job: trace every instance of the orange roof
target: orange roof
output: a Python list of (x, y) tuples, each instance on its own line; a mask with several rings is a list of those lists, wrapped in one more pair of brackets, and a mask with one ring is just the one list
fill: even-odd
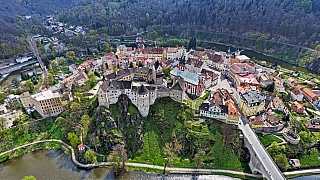
[(241, 116), (239, 112), (235, 106), (233, 102), (229, 101), (227, 101), (226, 104), (228, 107), (228, 114), (231, 115)]
[(19, 96), (21, 97), (19, 98), (23, 98), (31, 96), (29, 95), (31, 94), (27, 91), (28, 92), (25, 92)]
[(304, 95), (309, 96), (307, 97), (313, 100), (319, 99), (318, 98), (318, 96), (312, 91), (308, 88), (302, 88), (302, 91)]
[(260, 118), (256, 118), (253, 120), (249, 122), (253, 125), (264, 125), (264, 123)]
[(304, 106), (298, 102), (296, 101), (292, 103), (292, 106), (296, 107), (298, 109), (304, 108)]

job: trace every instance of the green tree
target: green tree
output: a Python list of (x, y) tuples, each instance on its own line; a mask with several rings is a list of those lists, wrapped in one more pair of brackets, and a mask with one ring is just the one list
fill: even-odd
[(67, 139), (69, 140), (72, 147), (76, 147), (80, 142), (80, 140), (78, 136), (73, 132), (69, 132), (68, 135)]
[(74, 60), (75, 56), (75, 52), (73, 51), (70, 51), (66, 52), (66, 57), (70, 60)]
[(17, 78), (13, 78), (12, 81), (13, 84), (17, 87), (19, 87), (20, 83), (20, 82)]
[(288, 159), (287, 159), (286, 155), (281, 153), (282, 154), (279, 154), (275, 155), (274, 159), (275, 163), (279, 166), (280, 170), (281, 168), (284, 172), (285, 171), (288, 169), (289, 165)]
[(25, 87), (26, 91), (32, 92), (34, 89), (34, 85), (30, 79), (25, 82)]
[(152, 32), (148, 32), (147, 35), (147, 39), (154, 40), (152, 41), (156, 40), (157, 36), (158, 38), (158, 33), (155, 31), (150, 31)]
[(120, 157), (116, 152), (112, 151), (109, 155), (108, 157), (108, 161), (111, 162), (113, 162), (112, 169), (117, 175), (119, 172), (119, 170), (121, 166), (121, 159)]
[(0, 117), (0, 129), (3, 130), (6, 128), (7, 123), (5, 118), (4, 117)]
[(54, 67), (58, 66), (58, 62), (56, 60), (52, 60), (51, 63), (52, 67)]
[(168, 79), (170, 78), (171, 67), (168, 67), (163, 69), (164, 76), (167, 80)]
[(81, 116), (80, 113), (81, 115), (80, 110), (81, 112), (80, 104), (77, 102), (73, 101), (70, 106), (70, 116), (72, 119), (77, 121), (80, 117)]
[(87, 151), (86, 150), (84, 157), (86, 160), (87, 161), (91, 162), (95, 164), (98, 163), (97, 158), (93, 150), (91, 149)]
[(135, 63), (131, 62), (130, 61), (129, 68), (136, 68), (136, 67)]
[(139, 62), (138, 65), (138, 67), (143, 67), (145, 65), (141, 62)]
[(37, 179), (33, 176), (32, 175), (28, 176), (26, 176), (21, 180), (35, 180)]
[(83, 127), (83, 138), (84, 140), (87, 135), (89, 129), (89, 125), (90, 125), (92, 119), (86, 114), (82, 116), (80, 122), (80, 123)]
[(65, 58), (62, 57), (58, 59), (58, 62), (60, 65), (64, 63), (65, 62)]
[(199, 151), (195, 154), (194, 159), (196, 166), (196, 168), (198, 168), (202, 166), (203, 164), (203, 159), (205, 155), (205, 151), (201, 150), (197, 150)]
[(283, 145), (280, 146), (277, 142), (272, 142), (269, 149), (268, 150), (268, 151), (270, 155), (270, 156), (274, 158), (275, 156), (275, 155), (283, 153), (286, 151), (286, 147)]

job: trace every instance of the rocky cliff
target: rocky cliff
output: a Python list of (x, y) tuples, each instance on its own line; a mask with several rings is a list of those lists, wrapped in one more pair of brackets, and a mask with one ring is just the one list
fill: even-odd
[(142, 139), (143, 129), (144, 125), (140, 115), (136, 109), (131, 109), (133, 108), (130, 101), (126, 95), (121, 95), (119, 98), (118, 103), (114, 105), (111, 105), (109, 109), (102, 107), (98, 110), (96, 120), (96, 125), (95, 134), (99, 139), (100, 145), (105, 147), (106, 150), (110, 150), (114, 145), (119, 144), (125, 144), (128, 149), (128, 152), (135, 152), (143, 143)]

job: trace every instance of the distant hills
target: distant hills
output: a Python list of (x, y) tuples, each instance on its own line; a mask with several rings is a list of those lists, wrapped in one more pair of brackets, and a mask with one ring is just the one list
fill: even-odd
[[(42, 26), (41, 14), (42, 15), (57, 14), (61, 12), (63, 9), (72, 7), (78, 3), (79, 3), (79, 0), (1, 0), (0, 11), (0, 24), (1, 22), (0, 31), (0, 59), (12, 57), (16, 55), (25, 53), (26, 49), (29, 45), (24, 37), (26, 32), (22, 26), (28, 26), (29, 30), (33, 33), (40, 33), (45, 30)], [(24, 23), (24, 16), (32, 16), (27, 25), (22, 23)]]
[[(189, 38), (195, 34), (195, 30), (225, 33), (260, 40), (278, 41), (288, 43), (314, 48), (320, 41), (320, 0), (223, 0), (97, 0), (93, 1), (87, 0), (80, 1), (74, 0), (5, 0), (4, 5), (0, 7), (0, 11), (6, 13), (0, 13), (0, 20), (5, 22), (4, 27), (0, 27), (1, 37), (1, 42), (14, 37), (21, 33), (22, 29), (17, 26), (18, 21), (15, 14), (25, 15), (34, 14), (58, 14), (59, 19), (70, 24), (77, 24), (84, 25), (91, 29), (95, 29), (110, 35), (116, 35), (135, 34), (143, 30), (156, 31), (159, 36), (170, 35)], [(263, 49), (263, 43), (258, 47)], [(293, 52), (297, 54), (302, 52)], [(273, 50), (267, 49), (268, 52)]]

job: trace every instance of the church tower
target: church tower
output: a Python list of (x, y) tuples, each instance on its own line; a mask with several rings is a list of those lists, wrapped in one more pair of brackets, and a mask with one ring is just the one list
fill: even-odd
[(230, 50), (230, 46), (227, 53), (227, 54), (224, 60), (224, 66), (222, 72), (222, 73), (224, 76), (228, 76), (228, 75), (230, 68), (230, 52), (231, 54)]

